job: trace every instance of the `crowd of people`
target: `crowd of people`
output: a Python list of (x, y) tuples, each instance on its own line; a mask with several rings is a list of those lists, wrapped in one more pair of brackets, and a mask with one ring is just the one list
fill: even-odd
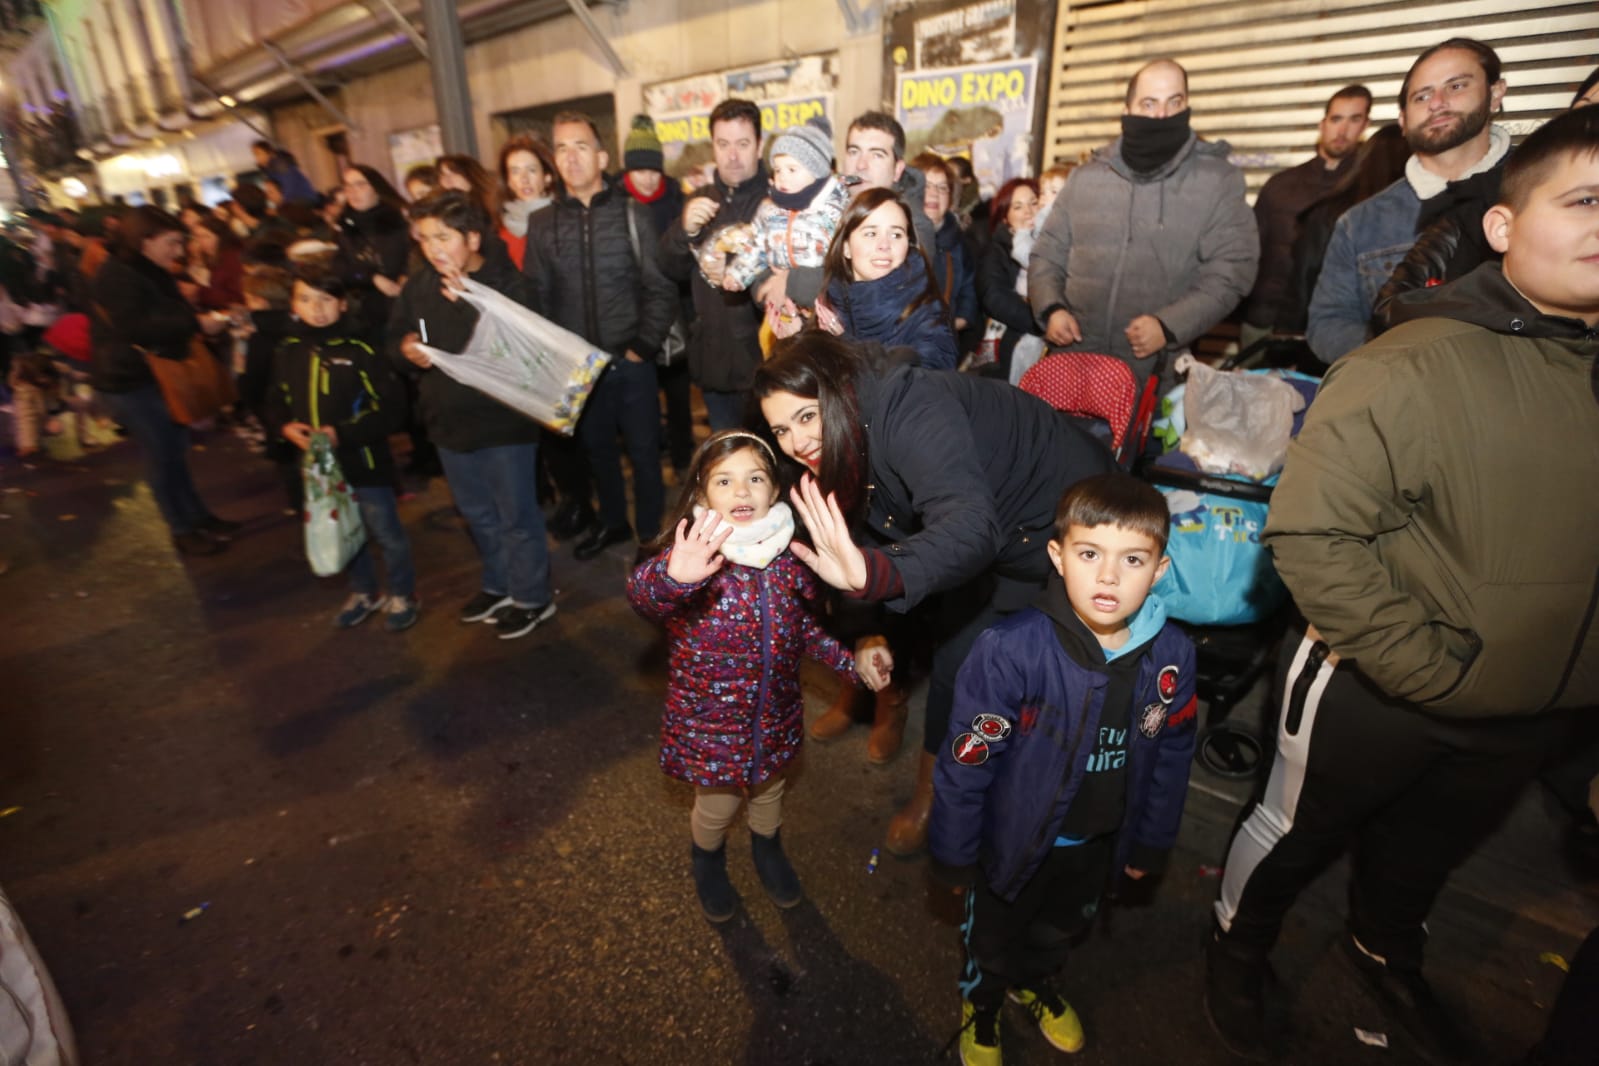
[[(914, 790), (887, 830), (893, 853), (931, 853), (931, 869), (967, 895), (961, 1058), (969, 1066), (1000, 1063), (999, 1010), (1008, 994), (1062, 1051), (1083, 1046), (1082, 1025), (1054, 982), (1109, 885), (1158, 873), (1177, 836), (1196, 731), (1195, 649), (1151, 590), (1168, 565), (1166, 500), (1117, 464), (1100, 431), (1016, 386), (1031, 367), (1059, 352), (1109, 355), (1146, 380), (1236, 311), (1244, 347), (1302, 335), (1327, 377), (1291, 448), (1264, 537), (1301, 616), (1280, 657), (1277, 759), (1232, 843), (1207, 954), (1206, 1010), (1225, 1046), (1246, 1057), (1268, 1055), (1269, 951), (1298, 892), (1352, 839), (1357, 844), (1346, 951), (1397, 1029), (1430, 1061), (1465, 1061), (1471, 1041), (1422, 976), (1426, 916), (1440, 888), (1529, 778), (1588, 736), (1599, 691), (1594, 485), (1599, 465), (1599, 130), (1599, 70), (1579, 88), (1572, 107), (1516, 147), (1494, 118), (1508, 90), (1492, 48), (1456, 37), (1418, 55), (1400, 88), (1400, 122), (1365, 137), (1373, 94), (1351, 84), (1328, 99), (1313, 158), (1268, 180), (1252, 210), (1228, 148), (1193, 132), (1187, 71), (1169, 58), (1147, 63), (1128, 82), (1119, 136), (1083, 163), (1008, 182), (982, 203), (963, 160), (907, 156), (904, 129), (877, 110), (851, 121), (840, 160), (826, 121), (764, 135), (755, 103), (726, 99), (709, 117), (715, 168), (706, 186), (682, 189), (646, 116), (630, 125), (617, 169), (591, 115), (559, 113), (547, 136), (509, 139), (492, 167), (456, 154), (401, 175), (407, 201), (377, 169), (354, 163), (320, 196), (285, 152), (257, 144), (261, 183), (242, 182), (226, 204), (36, 215), (33, 254), (0, 277), (10, 302), (78, 316), (81, 352), (35, 323), (10, 330), (18, 443), (49, 387), (34, 351), (76, 359), (100, 406), (142, 450), (152, 492), (179, 552), (216, 555), (240, 528), (202, 500), (188, 466), (189, 428), (176, 421), (150, 364), (206, 346), (238, 374), (234, 420), (276, 465), (296, 511), (299, 455), (324, 434), (352, 485), (368, 535), (335, 624), (409, 628), (421, 613), (391, 439), (409, 435), (409, 472), (443, 476), (482, 559), (477, 590), (463, 590), (457, 618), (519, 639), (554, 617), (550, 540), (572, 541), (575, 561), (637, 544), (628, 596), (671, 643), (661, 767), (695, 788), (689, 870), (708, 920), (734, 914), (725, 850), (729, 826), (746, 800), (756, 873), (778, 906), (797, 904), (803, 888), (780, 843), (784, 775), (805, 735), (798, 660), (817, 657), (841, 675), (840, 696), (808, 733), (825, 742), (850, 731), (861, 687), (873, 691), (870, 759), (893, 760), (907, 725), (906, 676), (925, 660), (929, 681)], [(428, 353), (466, 350), (480, 313), (459, 295), (466, 278), (501, 293), (611, 354), (572, 438), (548, 430), (442, 371)], [(1535, 1062), (1579, 1062), (1558, 1016)], [(695, 439), (696, 391), (711, 435)]]

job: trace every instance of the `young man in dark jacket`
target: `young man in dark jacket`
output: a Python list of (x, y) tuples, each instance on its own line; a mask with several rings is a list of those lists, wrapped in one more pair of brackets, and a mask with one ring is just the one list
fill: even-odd
[[(603, 172), (610, 159), (591, 120), (578, 112), (557, 114), (553, 124), (554, 154), (566, 194), (533, 215), (528, 226), (528, 250), (524, 265), (533, 284), (535, 310), (615, 356), (589, 396), (577, 431), (586, 451), (599, 501), (600, 526), (574, 549), (574, 556), (583, 561), (635, 535), (644, 543), (657, 533), (665, 502), (660, 460), (660, 408), (655, 360), (675, 317), (677, 291), (658, 263), (658, 234), (647, 212)], [(618, 437), (624, 440), (634, 476), (635, 526), (629, 527)]]
[(696, 316), (689, 339), (688, 356), (691, 376), (702, 392), (712, 431), (741, 425), (747, 395), (755, 370), (762, 360), (759, 338), (762, 309), (747, 291), (728, 292), (708, 284), (696, 264), (698, 249), (725, 227), (751, 222), (769, 188), (769, 175), (760, 159), (760, 111), (753, 102), (731, 98), (718, 105), (709, 118), (716, 164), (713, 182), (694, 192), (686, 201), (681, 217), (666, 230), (661, 240), (661, 265), (668, 276), (691, 287)]
[(536, 465), (540, 426), (521, 414), (434, 368), (419, 342), (445, 352), (461, 352), (470, 340), (480, 313), (455, 295), (453, 285), (466, 276), (530, 307), (530, 286), (507, 258), (487, 261), (480, 250), (491, 220), (464, 193), (448, 192), (434, 195), (413, 208), (412, 215), (428, 265), (412, 273), (394, 304), (388, 330), (391, 355), (402, 369), (417, 378), (424, 425), (438, 449), (455, 503), (469, 524), (482, 561), (481, 591), (464, 605), (458, 618), (464, 623), (486, 622), (495, 626), (501, 640), (525, 636), (555, 614), (544, 523), (536, 498)]
[[(368, 539), (349, 564), (351, 594), (334, 621), (341, 628), (352, 628), (382, 610), (388, 632), (404, 631), (416, 623), (419, 611), (410, 546), (399, 517), (392, 458), (386, 438), (404, 424), (404, 390), (388, 362), (359, 337), (360, 330), (348, 314), (344, 282), (328, 270), (305, 269), (294, 278), (291, 308), (299, 326), (280, 343), (274, 358), (265, 419), (274, 437), (281, 437), (303, 452), (309, 448), (314, 432), (329, 435), (340, 468), (358, 503)], [(371, 544), (381, 547), (391, 595), (381, 597)]]
[(1179, 827), (1195, 738), (1195, 650), (1150, 591), (1169, 563), (1164, 554), (1170, 518), (1163, 495), (1151, 486), (1119, 471), (1080, 481), (1062, 497), (1048, 554), (1058, 574), (1036, 606), (1013, 615), (981, 634), (959, 673), (946, 745), (939, 755), (928, 841), (935, 873), (967, 892), (961, 1057), (965, 1066), (1000, 1066), (998, 1013), (1007, 994), (1027, 1009), (1053, 1047), (1072, 1053), (1083, 1047), (1084, 1033), (1076, 1013), (1052, 986), (1071, 941), (1090, 927), (1104, 889), (1121, 873), (1135, 880), (1162, 869)]
[(1484, 219), (1484, 233), (1504, 264), (1488, 263), (1456, 281), (1399, 298), (1409, 319), (1332, 366), (1289, 453), (1264, 534), (1279, 573), (1307, 621), (1301, 640), (1286, 642), (1278, 753), (1263, 797), (1233, 839), (1215, 913), (1220, 930), (1208, 953), (1207, 1008), (1216, 1031), (1235, 1052), (1260, 1055), (1267, 956), (1298, 893), (1353, 840), (1356, 855), (1345, 951), (1400, 1036), (1431, 1063), (1471, 1059), (1471, 1043), (1421, 975), (1428, 912), (1450, 873), (1494, 826), (1532, 775), (1599, 706), (1599, 541), (1592, 532), (1599, 523), (1599, 273), (1599, 109), (1559, 115), (1524, 141), (1506, 165), (1500, 198)]

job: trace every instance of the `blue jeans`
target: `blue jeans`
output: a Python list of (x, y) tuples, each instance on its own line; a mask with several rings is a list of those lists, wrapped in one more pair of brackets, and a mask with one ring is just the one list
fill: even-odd
[(146, 477), (163, 518), (174, 536), (192, 533), (211, 514), (198, 495), (187, 460), (190, 437), (189, 428), (173, 421), (157, 385), (151, 385), (125, 393), (101, 393), (118, 422), (126, 428), (138, 444), (144, 456)]
[(359, 506), (368, 538), (349, 565), (351, 590), (375, 598), (379, 592), (378, 576), (372, 549), (374, 543), (381, 549), (387, 574), (390, 593), (411, 600), (415, 595), (415, 573), (409, 542), (398, 513), (396, 493), (392, 487), (368, 487), (354, 486), (353, 494)]
[(515, 604), (526, 608), (550, 603), (549, 562), (543, 516), (537, 502), (536, 483), (537, 443), (529, 443), (485, 448), (469, 452), (456, 452), (440, 446), (438, 450), (456, 506), (467, 521), (482, 561), (482, 590), (497, 595), (509, 595)]
[(713, 389), (701, 389), (699, 394), (705, 398), (705, 415), (710, 421), (712, 434), (721, 429), (744, 429), (744, 402), (749, 393), (737, 392), (718, 392)]
[(664, 488), (660, 458), (660, 406), (654, 362), (634, 363), (621, 356), (606, 369), (589, 397), (577, 431), (587, 454), (599, 504), (599, 519), (606, 529), (627, 526), (626, 485), (621, 469), (618, 436), (623, 439), (633, 470), (635, 498), (635, 531), (641, 542), (658, 532), (664, 506)]

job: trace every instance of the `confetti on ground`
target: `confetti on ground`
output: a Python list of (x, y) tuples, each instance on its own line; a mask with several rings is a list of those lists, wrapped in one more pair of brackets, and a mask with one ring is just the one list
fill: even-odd
[(63, 514), (58, 516), (58, 521), (65, 522), (75, 521), (79, 517), (75, 514)]
[(185, 924), (194, 920), (201, 916), (211, 905), (208, 900), (184, 912), (179, 920), (179, 924)]
[(1378, 1047), (1386, 1049), (1389, 1045), (1386, 1033), (1372, 1032), (1356, 1027), (1353, 1031), (1358, 1041), (1368, 1046)]
[(1221, 876), (1223, 868), (1219, 866), (1207, 865), (1202, 864), (1198, 868), (1198, 876), (1205, 878), (1215, 878)]
[(22, 806), (11, 806), (0, 810), (0, 819), (13, 815), (23, 810)]
[(1539, 962), (1546, 963), (1555, 966), (1563, 972), (1569, 973), (1570, 967), (1566, 959), (1561, 954), (1550, 952), (1544, 952), (1539, 955)]

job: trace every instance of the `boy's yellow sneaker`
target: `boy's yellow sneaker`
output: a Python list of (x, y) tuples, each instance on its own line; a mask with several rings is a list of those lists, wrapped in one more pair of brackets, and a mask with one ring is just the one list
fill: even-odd
[(1002, 1062), (997, 1011), (979, 1011), (968, 1001), (963, 1000), (962, 1027), (960, 1034), (960, 1058), (963, 1066), (1002, 1066)]
[(1008, 992), (1009, 998), (1024, 1007), (1036, 1021), (1042, 1034), (1053, 1047), (1068, 1053), (1074, 1053), (1082, 1049), (1085, 1043), (1084, 1032), (1078, 1015), (1065, 1000), (1052, 990), (1041, 992), (1018, 988)]

